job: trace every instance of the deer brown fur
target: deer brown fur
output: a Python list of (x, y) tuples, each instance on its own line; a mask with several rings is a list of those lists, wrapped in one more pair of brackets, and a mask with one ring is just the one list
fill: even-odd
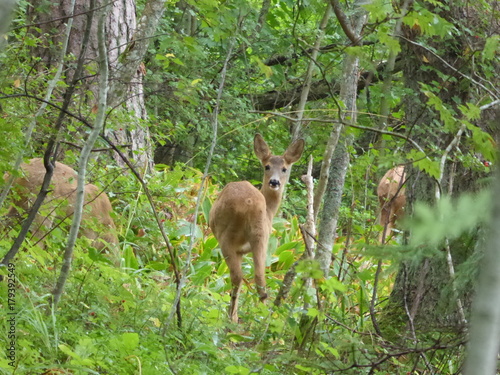
[[(65, 164), (56, 162), (55, 167), (51, 181), (50, 190), (35, 220), (32, 232), (34, 238), (41, 239), (47, 231), (51, 229), (56, 222), (70, 218), (74, 211), (74, 203), (76, 199), (77, 179), (77, 172)], [(116, 245), (118, 241), (115, 233), (115, 225), (110, 215), (112, 208), (108, 196), (95, 185), (87, 184), (85, 190), (84, 210), (80, 234), (92, 240), (92, 246), (100, 250), (108, 245)], [(21, 165), (21, 176), (14, 180), (12, 189), (15, 194), (14, 205), (9, 209), (8, 217), (19, 216), (18, 208), (26, 211), (30, 209), (41, 187), (45, 173), (45, 169), (42, 158), (35, 158)]]
[(238, 300), (241, 288), (243, 277), (241, 266), (243, 254), (252, 253), (254, 263), (255, 281), (261, 302), (267, 298), (265, 276), (265, 266), (269, 236), (272, 229), (272, 222), (281, 202), (284, 186), (288, 179), (291, 167), (300, 157), (304, 148), (304, 140), (298, 140), (291, 144), (282, 156), (272, 155), (268, 146), (260, 134), (256, 134), (254, 140), (254, 152), (264, 168), (264, 177), (262, 187), (260, 191), (247, 181), (231, 182), (224, 188), (213, 205), (209, 217), (209, 225), (218, 241), (229, 270), (232, 284), (231, 300), (229, 310), (229, 317), (234, 322), (238, 322)]
[(402, 164), (387, 171), (380, 181), (377, 191), (380, 207), (380, 225), (384, 227), (384, 228), (380, 236), (380, 242), (383, 243), (389, 238), (391, 231), (395, 226), (396, 221), (404, 216), (404, 208), (406, 204), (405, 187), (404, 185), (406, 176), (405, 168)]

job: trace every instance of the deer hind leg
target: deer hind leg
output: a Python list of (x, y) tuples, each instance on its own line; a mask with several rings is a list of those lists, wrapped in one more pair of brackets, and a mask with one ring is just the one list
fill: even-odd
[(241, 267), (242, 259), (243, 254), (237, 253), (237, 249), (231, 249), (227, 253), (223, 251), (225, 259), (230, 271), (230, 276), (232, 284), (231, 299), (228, 314), (232, 322), (238, 323), (238, 302), (242, 284), (243, 279), (243, 275)]
[(391, 205), (391, 201), (384, 198), (379, 200), (381, 209), (380, 214), (380, 221), (379, 223), (383, 228), (379, 238), (380, 243), (387, 241), (388, 237), (390, 236), (392, 224), (391, 223), (392, 212)]

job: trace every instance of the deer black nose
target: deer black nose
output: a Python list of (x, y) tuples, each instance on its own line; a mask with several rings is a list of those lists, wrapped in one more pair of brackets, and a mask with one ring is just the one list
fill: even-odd
[(279, 188), (280, 184), (281, 184), (279, 180), (275, 179), (271, 179), (269, 182), (269, 185), (273, 188)]

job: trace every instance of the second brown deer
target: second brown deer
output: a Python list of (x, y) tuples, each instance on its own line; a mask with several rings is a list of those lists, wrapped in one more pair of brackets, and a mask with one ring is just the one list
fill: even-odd
[[(43, 205), (36, 218), (34, 223), (36, 227), (32, 232), (35, 239), (39, 240), (45, 237), (46, 233), (53, 227), (55, 219), (63, 221), (73, 214), (76, 197), (77, 179), (77, 172), (65, 164), (56, 161), (49, 193), (45, 200)], [(82, 222), (81, 234), (93, 241), (92, 246), (100, 250), (110, 245), (116, 245), (118, 240), (115, 234), (115, 225), (110, 215), (112, 208), (108, 196), (96, 186), (91, 184), (86, 184), (85, 192), (84, 212)], [(10, 209), (7, 215), (12, 218), (20, 216), (19, 209), (27, 212), (30, 208), (40, 189), (45, 175), (45, 167), (42, 159), (36, 158), (21, 165), (21, 175), (14, 180), (12, 189), (15, 195), (14, 204)]]
[(389, 170), (382, 178), (378, 186), (377, 191), (380, 207), (380, 220), (379, 222), (383, 229), (379, 239), (381, 243), (384, 243), (389, 237), (395, 225), (397, 219), (401, 219), (404, 214), (404, 208), (406, 204), (405, 186), (404, 186), (406, 175), (405, 168), (402, 164)]
[(243, 279), (241, 265), (243, 255), (249, 253), (253, 255), (255, 279), (260, 300), (263, 301), (267, 298), (265, 276), (265, 266), (267, 254), (268, 241), (272, 228), (272, 222), (281, 202), (284, 187), (288, 179), (292, 164), (299, 160), (304, 148), (304, 141), (300, 139), (292, 143), (282, 156), (272, 155), (271, 151), (261, 135), (257, 133), (254, 138), (254, 152), (264, 168), (264, 177), (262, 187), (260, 191), (248, 181), (232, 182), (225, 187), (213, 205), (209, 217), (209, 224), (218, 242), (229, 269), (232, 285), (231, 300), (229, 310), (229, 317), (234, 322), (238, 322), (238, 301)]

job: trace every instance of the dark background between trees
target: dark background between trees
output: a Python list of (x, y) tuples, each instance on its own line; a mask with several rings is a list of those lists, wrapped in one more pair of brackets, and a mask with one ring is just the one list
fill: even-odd
[[(490, 214), (494, 197), (489, 196), (500, 124), (500, 9), (497, 1), (369, 1), (360, 3), (334, 1), (201, 1), (127, 0), (105, 3), (98, 0), (50, 2), (34, 0), (18, 2), (0, 57), (0, 170), (13, 173), (15, 161), (40, 156), (47, 152), (74, 168), (97, 115), (100, 73), (97, 21), (104, 10), (109, 71), (106, 122), (88, 165), (89, 181), (100, 186), (112, 199), (120, 242), (121, 266), (88, 248), (84, 239), (79, 239), (70, 275), (59, 305), (50, 307), (50, 293), (57, 279), (67, 234), (62, 226), (55, 229), (44, 251), (29, 237), (15, 259), (17, 274), (18, 358), (16, 365), (19, 373), (191, 373), (265, 374), (384, 373), (457, 374), (463, 370), (473, 300), (490, 225), (498, 224)], [(295, 165), (269, 247), (267, 279), (271, 303), (259, 305), (252, 281), (243, 292), (240, 325), (232, 326), (226, 317), (230, 284), (227, 269), (205, 220), (211, 203), (225, 183), (245, 178), (258, 185), (262, 170), (252, 152), (252, 138), (259, 131), (275, 152), (283, 152), (293, 137), (306, 139), (305, 156)], [(383, 174), (398, 163), (406, 166), (407, 217), (399, 232), (382, 247), (378, 242), (376, 185)], [(315, 183), (313, 221), (307, 221), (306, 185), (301, 181), (310, 159)], [(3, 257), (17, 236), (18, 224), (3, 228), (0, 244)], [(289, 295), (277, 306), (271, 302), (292, 269), (295, 276)], [(0, 369), (6, 374), (12, 372), (2, 351)], [(249, 282), (252, 277), (252, 261), (243, 264)], [(10, 205), (8, 199), (0, 209), (5, 213)], [(500, 332), (493, 319), (490, 331)], [(6, 305), (3, 284), (1, 302)]]

